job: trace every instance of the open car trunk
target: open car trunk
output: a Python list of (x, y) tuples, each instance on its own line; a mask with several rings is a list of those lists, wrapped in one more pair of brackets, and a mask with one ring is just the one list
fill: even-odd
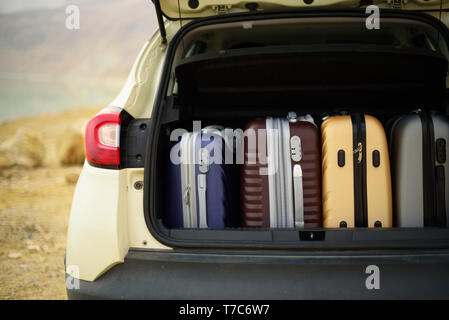
[(449, 228), (384, 228), (380, 229), (360, 228), (334, 229), (325, 228), (297, 229), (243, 228), (241, 222), (239, 164), (234, 164), (232, 184), (233, 210), (233, 227), (222, 229), (198, 229), (168, 228), (166, 221), (167, 206), (177, 189), (166, 176), (172, 145), (169, 134), (179, 127), (192, 132), (194, 121), (201, 121), (201, 127), (215, 125), (242, 130), (249, 121), (269, 116), (284, 117), (292, 110), (299, 115), (311, 114), (319, 129), (323, 118), (332, 115), (358, 112), (373, 115), (382, 122), (388, 137), (393, 118), (419, 110), (437, 112), (447, 117), (449, 113), (449, 98), (447, 89), (448, 59), (447, 43), (448, 33), (444, 26), (435, 20), (419, 14), (385, 12), (382, 16), (382, 30), (366, 30), (364, 12), (346, 11), (321, 13), (317, 12), (282, 13), (259, 15), (242, 15), (198, 21), (183, 28), (171, 43), (165, 68), (166, 78), (153, 112), (153, 125), (145, 171), (146, 189), (145, 202), (146, 220), (150, 230), (161, 241), (172, 246), (214, 247), (326, 249), (359, 248), (449, 247)]

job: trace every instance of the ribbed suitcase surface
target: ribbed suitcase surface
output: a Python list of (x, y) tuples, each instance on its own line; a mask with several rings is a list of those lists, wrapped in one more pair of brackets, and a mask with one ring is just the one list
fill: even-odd
[[(321, 187), (319, 138), (318, 131), (315, 125), (306, 121), (299, 121), (270, 117), (266, 119), (256, 120), (249, 122), (244, 131), (254, 130), (255, 135), (253, 143), (249, 143), (250, 139), (244, 138), (244, 163), (242, 167), (241, 184), (242, 191), (241, 198), (242, 203), (243, 223), (245, 227), (281, 228), (306, 227), (321, 227)], [(278, 133), (273, 135), (271, 130)]]
[(371, 116), (354, 114), (356, 115), (333, 116), (324, 120), (321, 127), (322, 141), (323, 206), (323, 226), (332, 228), (345, 227), (392, 227), (392, 201), (390, 169), (387, 140), (383, 126), (377, 119)]

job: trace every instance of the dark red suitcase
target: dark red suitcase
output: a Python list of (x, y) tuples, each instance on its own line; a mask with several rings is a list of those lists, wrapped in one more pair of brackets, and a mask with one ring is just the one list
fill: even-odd
[(321, 201), (320, 149), (318, 130), (310, 116), (303, 118), (297, 118), (295, 113), (289, 113), (288, 118), (270, 118), (252, 121), (245, 127), (244, 152), (244, 162), (241, 175), (243, 226), (248, 227), (277, 228), (303, 228), (318, 227), (322, 226)]

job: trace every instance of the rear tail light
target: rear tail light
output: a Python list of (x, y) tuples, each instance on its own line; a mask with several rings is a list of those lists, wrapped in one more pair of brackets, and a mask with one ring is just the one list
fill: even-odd
[(87, 160), (92, 164), (96, 164), (105, 166), (118, 167), (120, 164), (120, 126), (121, 122), (120, 109), (105, 108), (89, 121), (86, 127), (85, 138)]

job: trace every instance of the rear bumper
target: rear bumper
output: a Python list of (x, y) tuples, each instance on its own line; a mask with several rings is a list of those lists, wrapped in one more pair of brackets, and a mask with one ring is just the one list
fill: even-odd
[[(248, 254), (240, 252), (225, 253), (176, 251), (172, 252), (130, 250), (123, 264), (117, 265), (93, 282), (80, 280), (78, 289), (67, 289), (68, 299), (246, 299), (272, 299), (276, 300), (301, 299), (449, 299), (449, 250), (394, 252), (386, 254), (381, 252), (361, 253), (348, 252), (342, 253), (297, 253), (287, 254), (261, 252)], [(367, 278), (371, 275), (365, 271), (370, 264), (379, 267), (379, 289), (368, 289), (366, 285)]]

